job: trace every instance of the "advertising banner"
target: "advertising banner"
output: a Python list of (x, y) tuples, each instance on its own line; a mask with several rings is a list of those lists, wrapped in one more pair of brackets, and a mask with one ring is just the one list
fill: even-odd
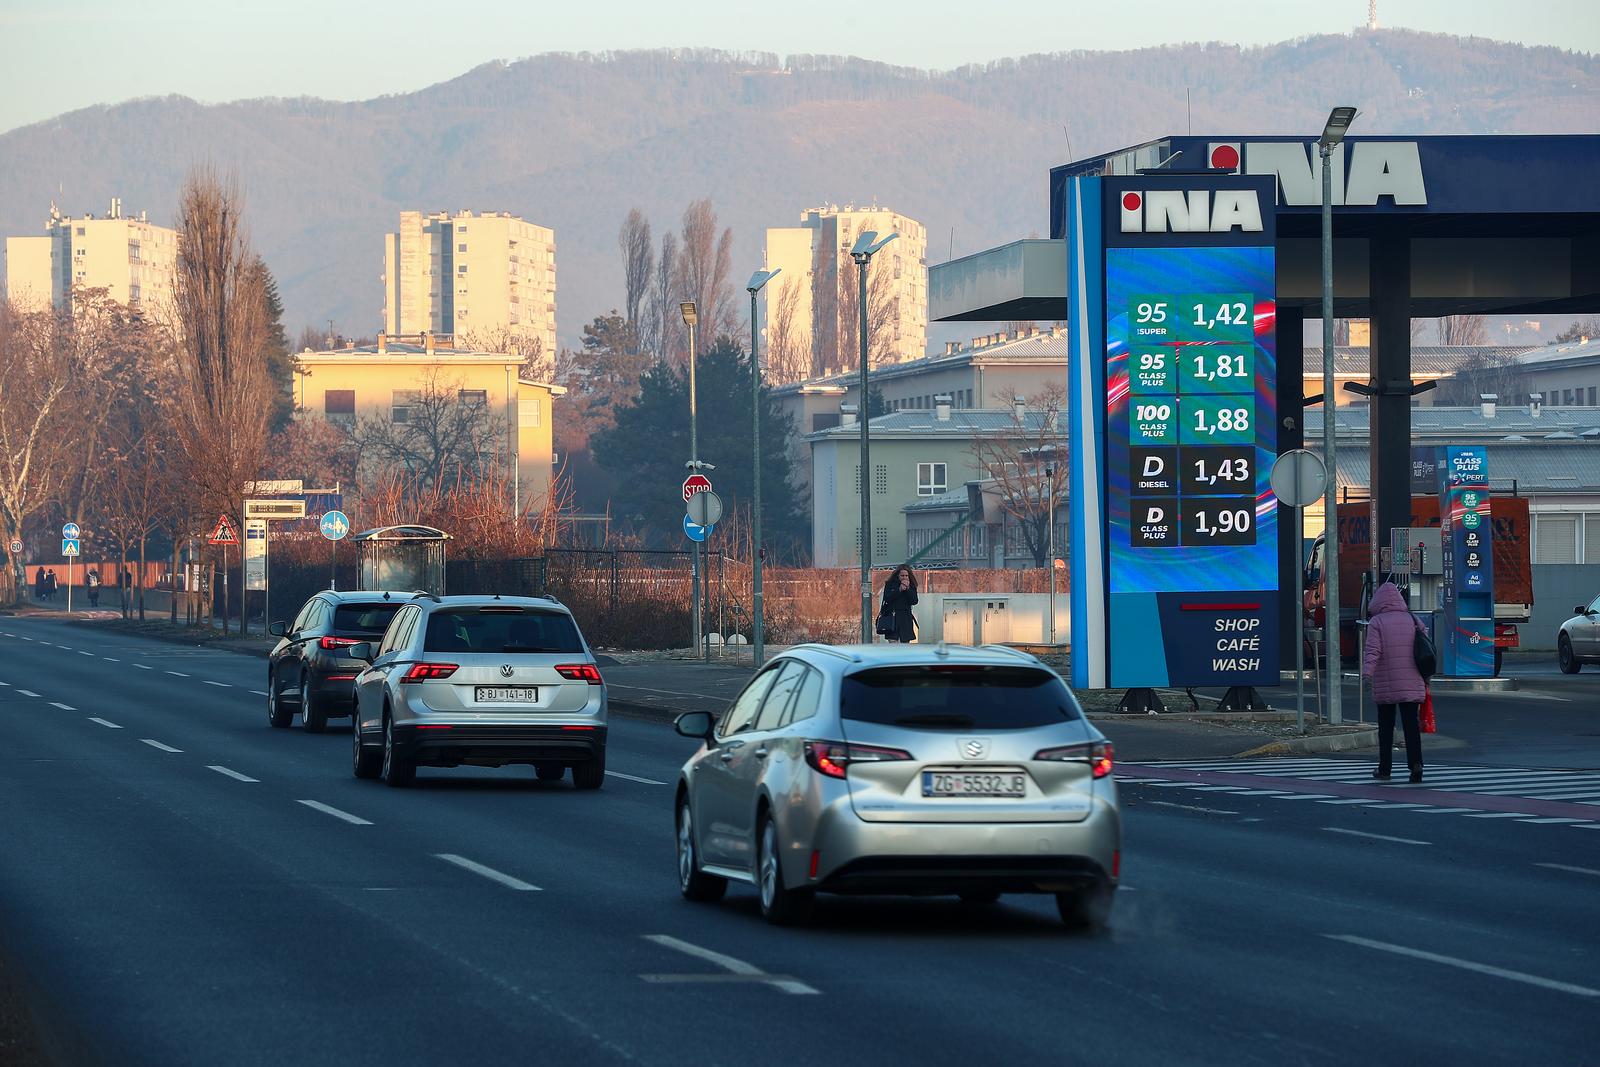
[(1492, 504), (1488, 481), (1487, 450), (1481, 446), (1453, 446), (1439, 449), (1437, 465), (1443, 556), (1441, 627), (1436, 629), (1440, 674), (1457, 677), (1492, 677), (1494, 672), (1494, 616), (1492, 529)]
[(261, 591), (267, 589), (267, 519), (251, 518), (244, 521), (243, 561), (245, 588), (251, 591)]

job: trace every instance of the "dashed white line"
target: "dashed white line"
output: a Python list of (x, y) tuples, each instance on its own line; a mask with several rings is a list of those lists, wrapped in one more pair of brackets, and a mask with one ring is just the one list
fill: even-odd
[(1546, 989), (1587, 997), (1600, 997), (1600, 990), (1471, 961), (1346, 934), (1323, 934), (1328, 938), (1359, 946), (1514, 981)]
[(661, 781), (610, 770), (606, 770), (604, 775), (639, 783), (659, 786), (667, 784)]
[(1525, 813), (1513, 812), (1487, 812), (1483, 813), (1465, 815), (1464, 817), (1489, 819), (1504, 818), (1518, 818), (1525, 817)]
[(1340, 799), (1322, 800), (1318, 802), (1333, 805), (1368, 805), (1375, 804), (1380, 802), (1365, 799), (1349, 798), (1338, 798)]
[(308, 799), (301, 799), (296, 802), (313, 809), (335, 817), (354, 825), (374, 825), (370, 821), (317, 801)]
[[(783, 992), (793, 995), (818, 995), (819, 991), (813, 987), (796, 979), (779, 975), (772, 975), (745, 961), (666, 935), (645, 935), (645, 939), (659, 945), (716, 965), (736, 976), (769, 985)], [(647, 975), (642, 977), (647, 981), (667, 982), (684, 980), (693, 976)]]
[(1416, 845), (1430, 845), (1431, 842), (1372, 833), (1349, 829), (1333, 827), (1321, 827), (1325, 831), (1375, 840)]
[(115, 657), (105, 656), (100, 657), (109, 662), (114, 662), (119, 663), (122, 661)]
[(1563, 817), (1547, 817), (1543, 818), (1529, 818), (1518, 820), (1522, 823), (1540, 825), (1573, 824), (1590, 821), (1584, 819)]
[(142, 742), (164, 752), (171, 753), (181, 753), (183, 750), (167, 745), (154, 739), (144, 738)]
[(268, 695), (267, 691), (255, 690), (248, 691), (254, 695), (262, 696), (266, 696)]
[(89, 721), (96, 723), (109, 728), (118, 729), (122, 728), (119, 724), (97, 717), (89, 717)]
[(251, 783), (257, 783), (259, 780), (253, 778), (223, 766), (217, 765), (208, 765), (208, 769), (242, 782)]
[(1557, 863), (1542, 863), (1535, 863), (1535, 866), (1550, 869), (1583, 874), (1600, 877), (1600, 870)]
[(94, 653), (82, 650), (78, 650), (78, 654), (86, 656), (93, 658), (95, 655)]
[(50, 701), (51, 705), (65, 711), (73, 711), (78, 710), (74, 707), (60, 702)]
[(139, 663), (135, 663), (132, 665), (138, 669), (150, 670), (153, 669), (147, 665)]
[(184, 678), (190, 677), (190, 675), (180, 672), (168, 670), (163, 673), (174, 676)]
[(512, 889), (520, 891), (541, 891), (541, 888), (456, 854), (435, 854), (435, 857)]
[(25, 689), (17, 689), (16, 692), (21, 695), (34, 698), (40, 697), (40, 693)]
[(1456, 807), (1452, 808), (1429, 807), (1417, 809), (1417, 813), (1442, 814), (1446, 813), (1455, 814), (1467, 813), (1479, 811), (1480, 809)]
[(202, 680), (204, 685), (205, 684), (217, 687), (231, 688), (232, 686), (227, 683), (223, 683), (210, 680)]
[(1145, 802), (1154, 806), (1162, 806), (1182, 809), (1201, 813), (1231, 815), (1237, 815), (1239, 812), (1223, 809), (1213, 809), (1205, 807), (1155, 800)]

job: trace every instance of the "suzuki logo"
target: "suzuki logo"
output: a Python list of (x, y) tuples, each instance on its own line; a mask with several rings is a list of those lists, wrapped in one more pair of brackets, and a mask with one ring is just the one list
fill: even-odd
[(509, 678), (513, 675), (514, 669), (512, 665), (506, 664), (508, 665), (502, 665), (499, 669), (500, 674), (504, 677)]
[[(1334, 147), (1328, 161), (1332, 174), (1331, 200), (1334, 205), (1375, 206), (1383, 195), (1390, 197), (1397, 206), (1425, 206), (1428, 202), (1417, 143), (1408, 141), (1365, 141), (1344, 142)], [(1321, 162), (1316, 142), (1215, 142), (1208, 144), (1208, 162), (1211, 169), (1254, 175), (1272, 175), (1278, 180), (1279, 202), (1291, 206), (1316, 206), (1321, 204)]]
[(961, 752), (966, 759), (975, 760), (984, 758), (988, 750), (988, 742), (984, 738), (963, 739), (960, 744)]
[(1246, 232), (1262, 232), (1264, 227), (1258, 198), (1255, 190), (1153, 190), (1148, 192), (1130, 191), (1123, 194), (1121, 202), (1121, 232), (1126, 233), (1227, 233), (1234, 229)]

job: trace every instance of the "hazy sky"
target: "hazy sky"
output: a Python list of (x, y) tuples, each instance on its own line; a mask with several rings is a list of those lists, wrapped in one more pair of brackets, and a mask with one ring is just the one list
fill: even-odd
[[(1366, 20), (1367, 0), (959, 0), (804, 0), (800, 3), (634, 0), (176, 0), (0, 0), (0, 132), (90, 105), (174, 92), (209, 102), (261, 96), (314, 96), (351, 100), (411, 90), (454, 77), (481, 63), (545, 52), (697, 46), (789, 53), (851, 54), (907, 66), (945, 68), (1030, 52), (1127, 48), (1199, 40), (1262, 44), (1317, 33), (1344, 32)], [(1600, 0), (1378, 0), (1381, 24), (1600, 52)]]

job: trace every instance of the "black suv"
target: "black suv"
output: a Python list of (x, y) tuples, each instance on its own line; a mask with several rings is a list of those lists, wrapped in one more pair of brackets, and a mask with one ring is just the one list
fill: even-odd
[(297, 709), (302, 714), (302, 726), (309, 732), (324, 732), (329, 718), (349, 717), (354, 710), (355, 678), (368, 664), (347, 655), (351, 645), (381, 639), (395, 613), (409, 600), (410, 594), (367, 591), (330, 591), (319, 592), (306, 602), (292, 623), (273, 621), (267, 630), (281, 639), (269, 655), (267, 710), (268, 723), (275, 728), (288, 728)]

